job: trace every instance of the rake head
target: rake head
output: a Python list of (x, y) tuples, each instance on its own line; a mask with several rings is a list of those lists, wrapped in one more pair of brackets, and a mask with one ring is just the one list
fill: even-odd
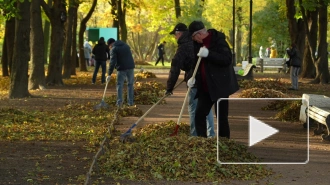
[(136, 127), (137, 124), (135, 122), (127, 131), (120, 136), (120, 141), (124, 143), (128, 141), (130, 141), (130, 142), (134, 140), (131, 136), (132, 136), (132, 130), (135, 126)]
[(101, 103), (95, 106), (94, 105), (94, 110), (98, 110), (103, 108), (104, 109), (110, 108), (109, 107), (109, 105), (103, 100), (102, 99)]
[(178, 123), (175, 128), (175, 131), (171, 134), (169, 135), (172, 136), (177, 136), (179, 127)]

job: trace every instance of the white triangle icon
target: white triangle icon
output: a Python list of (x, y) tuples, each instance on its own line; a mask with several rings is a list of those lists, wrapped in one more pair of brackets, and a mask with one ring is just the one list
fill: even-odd
[(279, 132), (278, 130), (266, 124), (255, 118), (251, 116), (249, 116), (249, 147), (250, 147), (263, 140), (269, 137), (278, 132)]

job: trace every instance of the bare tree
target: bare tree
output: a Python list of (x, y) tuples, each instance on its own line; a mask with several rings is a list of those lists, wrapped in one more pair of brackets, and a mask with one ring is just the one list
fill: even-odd
[(41, 1), (41, 4), (43, 9), (50, 21), (51, 25), (51, 38), (50, 55), (50, 59), (48, 68), (48, 72), (46, 78), (46, 84), (49, 85), (63, 85), (62, 74), (62, 53), (63, 49), (64, 31), (64, 24), (66, 20), (66, 7), (65, 0), (54, 0), (52, 5), (51, 7), (47, 5), (45, 1)]
[(5, 76), (9, 76), (11, 71), (12, 65), (12, 61), (14, 44), (15, 32), (12, 30), (15, 30), (15, 18), (8, 18), (10, 19), (6, 20), (5, 29), (4, 41), (3, 46), (3, 54), (1, 59), (2, 63), (2, 75)]
[[(326, 0), (320, 0), (318, 3), (318, 23), (319, 27), (318, 32), (318, 40), (317, 44), (318, 44), (316, 48), (313, 48), (311, 44), (312, 44), (312, 38), (310, 34), (309, 26), (305, 8), (302, 3), (302, 0), (299, 0), (299, 3), (301, 11), (304, 21), (304, 25), (311, 55), (316, 71), (316, 75), (312, 83), (328, 83), (329, 79), (328, 61), (327, 56), (327, 45), (326, 41), (327, 31), (327, 4)], [(317, 55), (315, 55), (316, 51), (317, 47)]]
[[(69, 78), (71, 77), (72, 59), (72, 41), (73, 33), (74, 11), (75, 11), (73, 7), (74, 6), (73, 1), (75, 0), (69, 0), (69, 4), (67, 20), (66, 25), (66, 31), (65, 46), (63, 60), (63, 78)], [(75, 70), (75, 67), (74, 68)]]
[(23, 2), (19, 1), (17, 3), (17, 10), (19, 10), (20, 18), (17, 17), (15, 23), (15, 39), (14, 43), (18, 43), (14, 45), (13, 56), (12, 70), (10, 75), (11, 79), (10, 87), (9, 92), (9, 98), (21, 98), (30, 96), (28, 89), (28, 72), (29, 50), (30, 26), (30, 4), (29, 0), (24, 0)]
[(31, 30), (30, 35), (30, 42), (31, 64), (31, 73), (29, 77), (29, 82), (28, 89), (44, 89), (45, 87), (45, 78), (44, 57), (44, 41), (42, 25), (42, 23), (40, 1), (31, 1), (31, 5), (30, 9), (31, 15), (31, 21), (30, 26)]

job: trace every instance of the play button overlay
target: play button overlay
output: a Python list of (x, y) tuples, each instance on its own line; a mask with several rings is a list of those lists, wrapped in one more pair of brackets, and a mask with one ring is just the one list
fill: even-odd
[(255, 118), (251, 116), (249, 116), (249, 145), (250, 147), (271, 136), (280, 131), (266, 124)]
[[(305, 116), (308, 106), (302, 106), (306, 100), (301, 98), (222, 98), (217, 101), (219, 111), (228, 105), (228, 119), (230, 134), (230, 139), (219, 137), (217, 133), (217, 160), (219, 164), (306, 164), (309, 160), (309, 128), (303, 128), (304, 122), (310, 120)], [(226, 128), (227, 120), (221, 115), (216, 115), (218, 119), (215, 125), (220, 133), (226, 133)], [(221, 105), (221, 101), (224, 101)]]

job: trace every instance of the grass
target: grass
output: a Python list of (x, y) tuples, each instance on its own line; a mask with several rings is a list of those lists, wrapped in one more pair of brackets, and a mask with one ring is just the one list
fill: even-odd
[(156, 65), (158, 66), (155, 66), (155, 61), (151, 62), (146, 62), (149, 64), (147, 65), (136, 64), (135, 68), (137, 69), (141, 68), (148, 69), (170, 69), (171, 65), (171, 63), (167, 61), (164, 61), (164, 65), (163, 67), (161, 62)]

